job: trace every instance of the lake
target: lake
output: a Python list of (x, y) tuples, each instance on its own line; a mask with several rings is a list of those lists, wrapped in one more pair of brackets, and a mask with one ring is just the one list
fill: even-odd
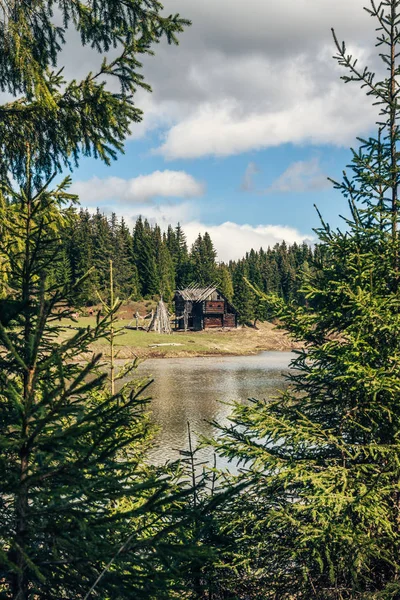
[[(254, 356), (185, 358), (165, 359), (150, 359), (140, 364), (137, 373), (155, 378), (148, 391), (152, 398), (150, 405), (153, 421), (162, 428), (155, 441), (155, 446), (150, 455), (150, 460), (156, 465), (179, 457), (179, 450), (188, 449), (187, 425), (189, 421), (194, 443), (201, 434), (208, 436), (215, 435), (216, 431), (210, 422), (227, 423), (231, 408), (223, 403), (236, 401), (245, 402), (250, 398), (261, 399), (275, 397), (284, 386), (284, 377), (293, 354), (289, 352), (264, 352)], [(202, 449), (198, 457), (202, 460), (212, 460), (213, 454), (211, 449)]]

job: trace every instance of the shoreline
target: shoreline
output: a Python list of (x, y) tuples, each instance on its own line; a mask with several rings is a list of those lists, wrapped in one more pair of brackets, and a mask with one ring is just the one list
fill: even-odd
[[(264, 351), (286, 352), (302, 347), (299, 343), (295, 343), (290, 337), (287, 332), (274, 323), (267, 322), (259, 324), (257, 329), (246, 327), (240, 327), (236, 329), (209, 329), (201, 331), (175, 331), (170, 334), (161, 334), (144, 330), (134, 330), (125, 328), (130, 321), (120, 318), (117, 323), (117, 334), (115, 340), (115, 350), (116, 358), (122, 359), (171, 358), (182, 358), (224, 356), (252, 356)], [(66, 321), (62, 338), (67, 339), (77, 329), (95, 326), (95, 318), (85, 317), (79, 319), (72, 324), (70, 320)], [(105, 359), (111, 355), (108, 342), (104, 338), (97, 341), (90, 346), (90, 353), (95, 352), (102, 353)]]
[[(280, 329), (274, 324), (268, 322), (260, 324), (258, 329), (244, 327), (236, 329), (225, 329), (183, 332), (174, 332), (170, 335), (141, 331), (131, 330), (125, 331), (116, 339), (117, 343), (115, 350), (117, 359), (132, 359), (136, 357), (142, 359), (195, 358), (206, 357), (253, 356), (265, 351), (288, 352), (300, 347), (300, 344), (294, 342), (284, 330)], [(96, 352), (101, 352), (106, 359), (110, 356), (108, 344), (104, 341), (93, 344), (91, 349)]]
[[(255, 351), (243, 352), (231, 352), (207, 351), (203, 352), (175, 351), (161, 351), (137, 352), (135, 348), (131, 347), (119, 347), (115, 358), (121, 360), (126, 360), (137, 357), (139, 359), (157, 359), (186, 358), (186, 359), (197, 358), (226, 357), (256, 356), (265, 352), (289, 352), (297, 348), (295, 345), (291, 347), (283, 348), (276, 348), (272, 347), (265, 348), (261, 348)], [(103, 358), (109, 358), (110, 354), (107, 350), (105, 346), (94, 346), (93, 350), (100, 353), (101, 351)]]

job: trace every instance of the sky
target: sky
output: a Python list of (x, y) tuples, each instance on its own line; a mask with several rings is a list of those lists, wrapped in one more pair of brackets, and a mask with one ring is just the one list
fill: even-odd
[[(220, 260), (238, 259), (252, 248), (267, 247), (284, 240), (289, 243), (316, 240), (314, 229), (320, 225), (314, 204), (333, 228), (342, 225), (341, 215), (347, 215), (346, 201), (327, 178), (338, 180), (351, 159), (350, 147), (358, 148), (357, 136), (365, 136), (375, 130), (376, 110), (355, 83), (346, 85), (339, 77), (345, 73), (332, 57), (335, 53), (331, 27), (363, 66), (375, 64), (375, 23), (363, 8), (367, 0), (164, 0), (166, 14), (177, 13), (192, 20), (192, 26), (181, 35), (178, 48), (162, 43), (154, 48), (156, 55), (143, 59), (143, 73), (153, 92), (137, 92), (136, 105), (144, 111), (143, 123), (134, 124), (123, 154), (109, 167), (93, 159), (84, 158), (73, 174), (73, 191), (79, 194), (81, 205), (92, 210), (97, 206), (107, 214), (114, 211), (132, 225), (139, 214), (162, 227), (180, 222), (191, 245), (199, 233), (210, 232)], [(102, 57), (91, 51), (82, 52), (77, 46), (76, 52), (64, 52), (66, 74), (77, 78), (94, 69)]]

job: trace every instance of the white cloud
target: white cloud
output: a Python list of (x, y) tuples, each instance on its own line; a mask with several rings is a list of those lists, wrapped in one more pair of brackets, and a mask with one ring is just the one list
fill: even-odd
[(130, 221), (132, 226), (140, 214), (143, 218), (147, 218), (151, 223), (157, 223), (165, 231), (170, 223), (173, 226), (179, 222), (183, 224), (197, 218), (200, 212), (199, 207), (190, 201), (187, 201), (174, 204), (148, 205), (140, 205), (135, 208), (135, 212), (130, 214)]
[(254, 162), (250, 162), (247, 167), (241, 184), (241, 191), (250, 191), (254, 190), (254, 176), (261, 171)]
[[(306, 94), (302, 97), (297, 93), (292, 97), (292, 104), (284, 108), (267, 107), (250, 111), (244, 110), (242, 105), (234, 100), (203, 104), (193, 113), (168, 130), (164, 142), (155, 152), (170, 160), (180, 158), (197, 158), (205, 156), (227, 156), (288, 143), (301, 144), (332, 144), (344, 147), (353, 142), (356, 136), (366, 132), (375, 120), (376, 110), (369, 107), (362, 97), (357, 96), (349, 87), (345, 88), (339, 84), (331, 84), (321, 95)], [(354, 102), (356, 96), (358, 103)]]
[(187, 236), (190, 245), (194, 242), (199, 233), (204, 234), (207, 230), (210, 235), (216, 249), (218, 255), (217, 260), (225, 262), (243, 257), (251, 248), (258, 250), (261, 246), (265, 249), (285, 240), (288, 244), (299, 243), (306, 241), (310, 242), (310, 237), (301, 233), (296, 229), (291, 227), (278, 225), (263, 225), (253, 226), (246, 224), (242, 225), (232, 222), (226, 222), (219, 225), (206, 225), (197, 221), (192, 221), (187, 223), (183, 223), (183, 229)]
[(316, 157), (308, 161), (298, 161), (291, 164), (265, 191), (266, 193), (279, 192), (277, 193), (298, 192), (302, 192), (310, 190), (317, 190), (325, 188), (331, 185), (328, 180), (321, 170), (318, 159)]
[[(179, 202), (181, 203), (155, 204), (143, 204), (127, 205), (103, 204), (100, 208), (101, 212), (109, 216), (114, 212), (119, 218), (123, 217), (128, 226), (133, 227), (139, 215), (146, 219), (152, 224), (158, 224), (162, 230), (166, 230), (169, 224), (173, 226), (179, 222), (182, 223), (188, 222), (198, 218), (200, 212), (197, 206), (190, 201)], [(82, 202), (83, 207), (88, 209), (90, 213), (95, 213), (96, 209), (93, 205), (89, 206)]]
[[(248, 0), (244, 3), (233, 0), (165, 0), (165, 14), (178, 12), (194, 22), (181, 36), (179, 47), (169, 46), (163, 42), (156, 46), (154, 57), (143, 56), (144, 76), (153, 89), (152, 95), (139, 90), (135, 97), (135, 104), (144, 110), (144, 122), (132, 125), (131, 139), (140, 138), (149, 131), (162, 129), (167, 133), (158, 151), (167, 158), (195, 158), (209, 155), (224, 156), (285, 143), (350, 145), (355, 142), (354, 136), (367, 133), (375, 120), (375, 112), (370, 110), (363, 92), (357, 93), (357, 84), (346, 86), (338, 80), (340, 70), (332, 57), (335, 51), (330, 28), (335, 27), (339, 40), (345, 39), (350, 51), (354, 49), (360, 64), (374, 65), (375, 23), (363, 9), (366, 0), (282, 0), (274, 3), (263, 0)], [(78, 78), (95, 69), (101, 58), (93, 49), (82, 49), (73, 34), (62, 58), (69, 76)]]
[(140, 175), (134, 178), (128, 179), (113, 177), (102, 179), (94, 177), (87, 181), (78, 181), (74, 183), (71, 189), (73, 193), (78, 194), (83, 205), (100, 203), (105, 200), (115, 200), (124, 204), (136, 204), (142, 202), (149, 202), (158, 197), (169, 198), (190, 198), (200, 196), (204, 193), (204, 185), (184, 171), (163, 170), (165, 171), (156, 171), (147, 175)]
[(180, 48), (157, 48), (157, 57), (144, 63), (154, 92), (140, 129), (141, 133), (157, 127), (164, 127), (164, 138), (156, 152), (168, 159), (225, 156), (287, 143), (302, 144), (332, 144), (342, 146), (353, 144), (357, 135), (366, 135), (374, 123), (377, 112), (355, 84), (346, 85), (338, 79), (343, 71), (331, 57), (335, 52), (330, 27), (335, 26), (339, 38), (347, 41), (348, 50), (360, 59), (359, 64), (374, 64), (374, 22), (363, 9), (364, 0), (282, 0), (278, 3), (249, 0), (245, 4), (229, 0), (167, 0), (165, 9), (192, 17), (193, 25), (182, 37)]

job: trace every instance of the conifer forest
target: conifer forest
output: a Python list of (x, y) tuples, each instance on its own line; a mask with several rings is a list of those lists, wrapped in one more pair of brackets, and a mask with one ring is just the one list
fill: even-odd
[[(89, 212), (71, 188), (79, 168), (89, 161), (112, 167), (123, 155), (132, 133), (145, 117), (135, 100), (140, 91), (152, 92), (146, 75), (147, 57), (183, 52), (182, 40), (196, 35), (195, 22), (162, 6), (158, 0), (0, 0), (0, 501), (0, 598), (6, 600), (395, 600), (400, 598), (400, 319), (399, 152), (400, 0), (365, 1), (365, 11), (374, 28), (372, 70), (357, 55), (357, 44), (343, 42), (338, 31), (332, 30), (333, 71), (340, 70), (342, 88), (361, 89), (378, 114), (372, 134), (359, 138), (341, 179), (330, 181), (337, 196), (344, 199), (348, 210), (339, 228), (331, 227), (322, 214), (316, 214), (315, 244), (281, 242), (251, 249), (242, 258), (220, 263), (210, 233), (203, 233), (189, 246), (184, 223), (173, 223), (165, 229), (143, 216), (129, 222), (116, 213)], [(124, 302), (161, 297), (172, 307), (174, 292), (193, 284), (216, 286), (237, 309), (243, 332), (266, 320), (283, 329), (296, 345), (280, 391), (271, 398), (259, 387), (259, 396), (229, 404), (230, 419), (212, 424), (217, 434), (194, 439), (192, 424), (187, 423), (187, 444), (176, 460), (153, 464), (149, 457), (158, 437), (152, 417), (152, 378), (143, 375), (137, 360), (117, 361), (118, 314)], [(100, 58), (98, 69), (74, 76), (60, 67), (71, 40), (82, 51), (89, 48)], [(77, 309), (102, 303), (102, 310), (83, 325), (74, 316)], [(206, 446), (215, 458), (206, 464), (200, 457)], [(98, 341), (104, 339), (110, 351), (103, 357)], [(262, 25), (263, 37), (274, 36), (267, 22)], [(185, 339), (185, 332), (165, 336), (168, 340)], [(229, 391), (223, 380), (218, 393)]]
[[(217, 261), (217, 254), (209, 234), (200, 235), (189, 249), (183, 227), (179, 224), (169, 227), (163, 233), (157, 224), (151, 226), (146, 219), (138, 218), (132, 230), (114, 214), (109, 218), (98, 210), (91, 216), (86, 210), (71, 213), (71, 224), (64, 229), (60, 253), (63, 259), (52, 271), (51, 276), (56, 284), (68, 283), (73, 291), (69, 297), (71, 305), (80, 307), (98, 303), (98, 291), (107, 296), (109, 283), (109, 260), (113, 261), (115, 291), (122, 300), (148, 298), (161, 295), (167, 302), (172, 300), (175, 289), (182, 289), (194, 282), (205, 285), (214, 283), (239, 310), (242, 321), (246, 323), (262, 317), (256, 295), (245, 282), (244, 278), (264, 292), (273, 293), (287, 301), (302, 298), (300, 288), (305, 274), (310, 270), (314, 255), (318, 257), (321, 253), (317, 245), (314, 249), (305, 243), (289, 245), (283, 242), (265, 250), (250, 250), (242, 259), (225, 264)], [(91, 268), (93, 273), (82, 286), (75, 285)]]

